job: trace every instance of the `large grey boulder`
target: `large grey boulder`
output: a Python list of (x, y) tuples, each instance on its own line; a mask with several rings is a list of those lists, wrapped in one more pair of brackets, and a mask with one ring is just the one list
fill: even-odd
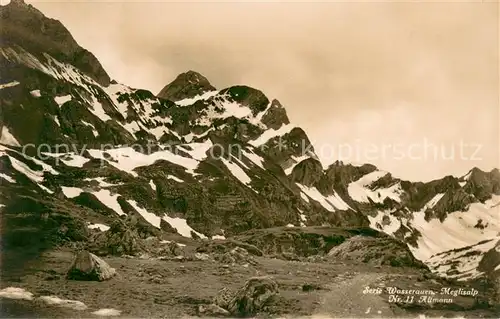
[(116, 270), (108, 265), (105, 261), (93, 254), (87, 251), (78, 252), (74, 261), (69, 271), (68, 270), (67, 278), (71, 280), (101, 281), (107, 280), (111, 278), (116, 274)]
[(254, 277), (249, 279), (242, 288), (240, 288), (229, 302), (226, 309), (233, 315), (240, 316), (250, 316), (255, 314), (263, 309), (264, 305), (268, 302), (270, 298), (278, 293), (278, 285), (272, 278), (266, 276), (262, 277)]

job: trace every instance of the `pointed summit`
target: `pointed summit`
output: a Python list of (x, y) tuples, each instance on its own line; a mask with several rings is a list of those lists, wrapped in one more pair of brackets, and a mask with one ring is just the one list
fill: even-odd
[(199, 73), (191, 70), (184, 73), (179, 74), (174, 81), (168, 84), (159, 92), (157, 96), (161, 98), (167, 99), (173, 101), (177, 101), (188, 98), (191, 98), (209, 91), (214, 91), (215, 89), (205, 77)]
[[(10, 4), (17, 5), (25, 5), (25, 1), (23, 0), (10, 0)], [(9, 4), (8, 2), (7, 4)]]

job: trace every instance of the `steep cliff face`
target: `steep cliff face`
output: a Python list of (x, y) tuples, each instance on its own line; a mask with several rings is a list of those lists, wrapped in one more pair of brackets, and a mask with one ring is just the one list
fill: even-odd
[[(475, 168), (463, 177), (448, 176), (428, 183), (404, 181), (370, 164), (358, 165), (336, 162), (324, 170), (305, 131), (291, 123), (286, 113), (286, 107), (257, 89), (239, 85), (217, 90), (199, 73), (189, 71), (180, 75), (157, 95), (111, 81), (93, 54), (80, 47), (60, 22), (47, 18), (31, 6), (18, 0), (0, 8), (2, 40), (0, 51), (0, 198), (3, 220), (14, 231), (20, 228), (18, 214), (28, 212), (33, 214), (24, 221), (41, 227), (39, 234), (49, 234), (50, 241), (87, 241), (94, 228), (105, 229), (118, 222), (125, 224), (122, 237), (130, 241), (164, 232), (195, 238), (229, 237), (253, 230), (282, 226), (370, 227), (408, 246), (414, 256), (437, 267), (442, 252), (475, 245), (484, 240), (497, 240), (499, 231), (500, 174), (498, 170), (483, 172)], [(479, 271), (463, 277), (483, 276), (484, 272)]]

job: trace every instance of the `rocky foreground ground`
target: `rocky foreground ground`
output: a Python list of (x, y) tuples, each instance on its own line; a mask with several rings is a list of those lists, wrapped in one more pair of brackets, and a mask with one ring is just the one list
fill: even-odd
[[(197, 253), (181, 255), (160, 259), (144, 255), (137, 257), (103, 257), (104, 261), (116, 270), (116, 275), (108, 281), (87, 281), (67, 280), (67, 273), (75, 258), (74, 249), (60, 248), (46, 252), (21, 268), (9, 270), (2, 278), (2, 292), (8, 287), (21, 288), (32, 294), (31, 298), (17, 299), (3, 296), (2, 301), (1, 317), (49, 317), (54, 318), (110, 316), (164, 318), (238, 316), (243, 314), (228, 313), (210, 308), (221, 291), (237, 291), (251, 278), (265, 276), (277, 284), (278, 293), (270, 297), (261, 308), (248, 315), (259, 318), (274, 317), (278, 318), (305, 317), (325, 318), (340, 317), (361, 317), (372, 318), (433, 316), (456, 317), (499, 317), (493, 307), (487, 304), (489, 297), (478, 282), (478, 296), (451, 296), (452, 303), (418, 303), (416, 299), (411, 303), (390, 303), (386, 289), (380, 295), (363, 293), (367, 286), (371, 288), (396, 287), (400, 289), (433, 289), (437, 291), (444, 287), (471, 289), (475, 286), (440, 281), (422, 269), (405, 267), (377, 266), (331, 258), (325, 256), (292, 261), (267, 257), (233, 253), (234, 257), (219, 258), (215, 253)], [(46, 302), (47, 296), (56, 297), (67, 302)], [(183, 246), (185, 253), (193, 247)]]

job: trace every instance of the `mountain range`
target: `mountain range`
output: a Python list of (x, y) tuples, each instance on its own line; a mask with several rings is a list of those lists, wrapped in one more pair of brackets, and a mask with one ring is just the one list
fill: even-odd
[(448, 176), (426, 183), (403, 180), (370, 164), (356, 165), (338, 161), (324, 169), (305, 130), (290, 122), (284, 105), (257, 89), (243, 85), (217, 89), (202, 75), (194, 71), (183, 72), (157, 93), (131, 87), (111, 79), (94, 55), (80, 46), (60, 22), (46, 17), (34, 7), (19, 0), (0, 8), (0, 197), (2, 221), (2, 246), (4, 251), (24, 247), (26, 253), (59, 245), (77, 244), (94, 246), (96, 251), (113, 254), (132, 254), (145, 251), (141, 241), (150, 236), (174, 234), (200, 241), (250, 238), (249, 242), (256, 243), (259, 231), (281, 227), (306, 231), (311, 227), (327, 227), (369, 233), (399, 250), (409, 252), (411, 263), (422, 263), (438, 276), (460, 281), (467, 281), (485, 277), (499, 278), (500, 270), (500, 170), (485, 172), (475, 167), (461, 176)]

